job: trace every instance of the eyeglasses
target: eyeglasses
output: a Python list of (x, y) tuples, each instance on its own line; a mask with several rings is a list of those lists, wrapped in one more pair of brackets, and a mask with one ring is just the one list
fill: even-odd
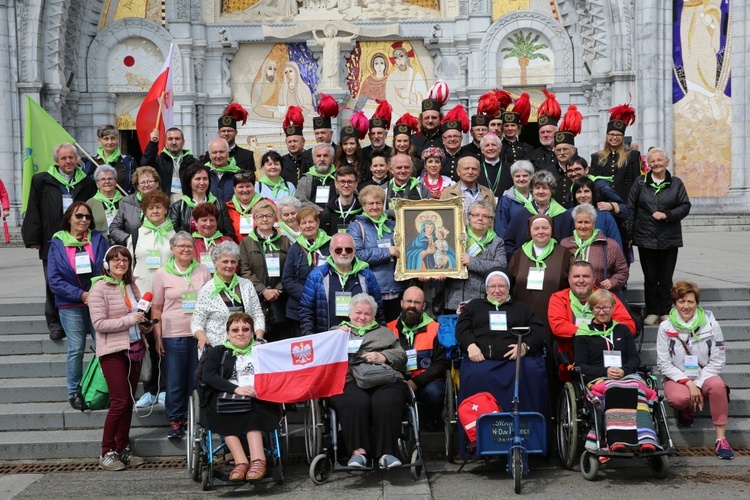
[(593, 308), (592, 308), (594, 312), (609, 312), (613, 309), (612, 308), (611, 306), (597, 306)]
[(489, 285), (485, 288), (489, 291), (500, 290), (508, 287), (505, 285)]
[(253, 217), (256, 219), (264, 220), (265, 219), (273, 219), (275, 216), (272, 214), (258, 214)]
[(355, 248), (349, 247), (338, 247), (333, 249), (334, 253), (338, 255), (343, 254), (341, 253), (350, 254), (354, 253)]
[(92, 216), (89, 214), (77, 213), (73, 215), (75, 216), (75, 218), (79, 220), (84, 219), (88, 221), (92, 220)]
[(115, 263), (115, 264), (119, 263), (123, 263), (127, 264), (129, 263), (129, 259), (125, 257), (113, 257), (110, 261), (111, 263)]
[(138, 182), (138, 185), (141, 186), (147, 186), (151, 185), (156, 184), (157, 181), (152, 179), (148, 179), (150, 180), (142, 180)]
[(363, 205), (367, 207), (374, 207), (383, 206), (384, 204), (384, 202), (380, 201), (371, 201), (369, 202), (365, 202)]
[(623, 136), (623, 134), (615, 133), (609, 133), (608, 132), (607, 137), (616, 138), (622, 138)]
[(479, 219), (486, 220), (491, 219), (491, 216), (487, 214), (477, 214), (471, 213), (473, 214), (468, 214), (472, 217)]
[(115, 178), (107, 177), (109, 178), (99, 178), (97, 182), (106, 183), (115, 182)]
[(239, 179), (253, 179), (254, 175), (254, 173), (250, 172), (240, 172), (236, 174), (235, 173), (234, 178)]
[(194, 250), (194, 246), (192, 245), (176, 245), (175, 248), (176, 248), (180, 251)]
[(344, 186), (353, 185), (357, 182), (356, 181), (350, 180), (336, 180), (337, 183)]
[(566, 172), (570, 173), (571, 172), (580, 172), (584, 171), (584, 168), (579, 166), (580, 167), (572, 167), (567, 169)]

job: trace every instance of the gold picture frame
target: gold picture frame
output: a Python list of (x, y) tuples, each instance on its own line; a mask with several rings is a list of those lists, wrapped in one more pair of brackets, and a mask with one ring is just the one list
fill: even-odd
[(394, 236), (394, 244), (400, 252), (400, 257), (396, 262), (394, 277), (397, 282), (421, 277), (435, 277), (443, 275), (449, 278), (468, 279), (468, 269), (461, 262), (461, 257), (465, 250), (466, 239), (465, 224), (465, 202), (463, 197), (453, 197), (445, 200), (412, 200), (397, 198), (393, 200), (396, 224)]

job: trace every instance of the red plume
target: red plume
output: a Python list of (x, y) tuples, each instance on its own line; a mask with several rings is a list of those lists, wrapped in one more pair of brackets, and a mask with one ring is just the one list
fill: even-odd
[(412, 114), (406, 113), (396, 121), (396, 125), (403, 124), (408, 126), (415, 132), (419, 135), (419, 123), (417, 119)]
[(547, 97), (538, 108), (538, 116), (542, 116), (545, 115), (550, 117), (557, 121), (560, 119), (562, 113), (561, 108), (554, 94), (545, 89), (542, 89), (542, 93)]
[(349, 119), (349, 124), (359, 131), (359, 139), (362, 140), (366, 137), (369, 129), (369, 121), (362, 110), (353, 113)]
[(626, 103), (609, 109), (610, 115), (610, 121), (615, 120), (621, 120), (625, 122), (629, 126), (635, 123), (636, 115), (636, 110), (629, 104), (631, 103)]
[(511, 94), (507, 91), (499, 89), (494, 89), (493, 91), (500, 105), (500, 109), (503, 111), (507, 109), (507, 108), (513, 101)]
[(248, 111), (242, 106), (238, 103), (230, 103), (227, 107), (224, 112), (224, 116), (231, 116), (237, 121), (241, 121), (244, 126), (248, 116)]
[(496, 94), (494, 91), (491, 91), (486, 93), (479, 97), (477, 111), (478, 114), (482, 114), (487, 116), (493, 119), (500, 112), (501, 106)]
[(287, 112), (283, 121), (283, 127), (285, 128), (290, 125), (293, 125), (302, 127), (304, 124), (304, 117), (303, 112), (301, 107), (295, 106), (290, 106)]
[(339, 112), (339, 106), (336, 100), (331, 96), (327, 94), (319, 93), (320, 101), (317, 108), (318, 115), (322, 117), (334, 118), (338, 116)]
[(447, 113), (443, 118), (442, 123), (445, 123), (452, 120), (456, 120), (460, 122), (464, 133), (468, 132), (470, 123), (469, 117), (465, 108), (460, 104), (458, 104)]
[(575, 105), (570, 104), (559, 126), (559, 131), (567, 131), (572, 133), (576, 136), (581, 133), (583, 117)]
[(392, 107), (386, 100), (378, 101), (378, 105), (373, 115), (373, 118), (379, 117), (385, 120), (386, 124), (386, 129), (390, 129), (391, 122), (392, 116)]
[(513, 111), (521, 116), (520, 117), (521, 125), (526, 125), (530, 116), (531, 110), (530, 97), (528, 93), (522, 93), (516, 100), (513, 107)]

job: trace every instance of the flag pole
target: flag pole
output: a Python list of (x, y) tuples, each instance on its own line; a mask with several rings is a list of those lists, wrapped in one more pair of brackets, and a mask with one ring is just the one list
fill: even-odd
[(165, 92), (163, 91), (158, 102), (159, 102), (158, 112), (157, 114), (156, 123), (154, 128), (158, 130), (159, 128), (159, 124), (161, 119), (163, 103), (165, 94)]
[[(98, 168), (100, 166), (81, 145), (77, 142), (73, 144), (78, 148), (79, 148), (82, 153)], [(129, 194), (117, 183), (116, 182), (116, 187), (120, 190), (122, 194), (127, 196)]]

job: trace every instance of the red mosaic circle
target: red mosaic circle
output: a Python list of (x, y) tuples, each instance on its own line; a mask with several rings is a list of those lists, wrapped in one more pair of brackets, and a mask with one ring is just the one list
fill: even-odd
[(135, 61), (135, 59), (131, 56), (126, 56), (123, 61), (126, 67), (131, 67), (134, 65)]

